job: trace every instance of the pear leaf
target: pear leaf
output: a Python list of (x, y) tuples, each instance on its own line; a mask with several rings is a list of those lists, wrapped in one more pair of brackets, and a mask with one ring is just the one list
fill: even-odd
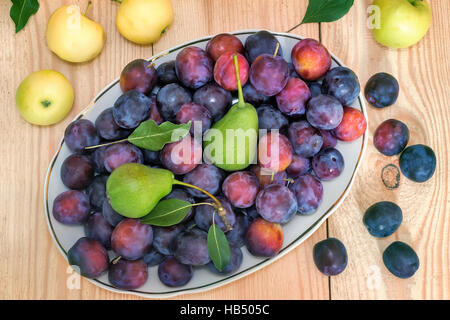
[(353, 4), (355, 0), (309, 0), (307, 10), (301, 24), (305, 23), (309, 23), (330, 22), (338, 20), (344, 16), (349, 11)]
[(230, 249), (229, 244), (225, 235), (223, 231), (214, 223), (210, 227), (207, 235), (208, 251), (211, 259), (217, 269), (221, 272), (227, 265), (230, 259)]
[(167, 199), (159, 202), (151, 212), (147, 215), (141, 218), (141, 222), (147, 224), (165, 227), (174, 225), (180, 223), (185, 217), (193, 205), (189, 202), (183, 200), (175, 199)]
[(127, 140), (137, 146), (146, 149), (153, 151), (158, 151), (162, 149), (165, 144), (178, 141), (188, 134), (191, 125), (191, 121), (185, 124), (174, 124), (170, 122), (165, 122), (158, 126), (154, 120), (148, 120), (141, 123), (128, 138)]
[(10, 16), (15, 24), (15, 32), (17, 33), (24, 28), (28, 21), (31, 15), (35, 14), (39, 8), (39, 2), (36, 0), (11, 0), (12, 4), (13, 4), (10, 10)]

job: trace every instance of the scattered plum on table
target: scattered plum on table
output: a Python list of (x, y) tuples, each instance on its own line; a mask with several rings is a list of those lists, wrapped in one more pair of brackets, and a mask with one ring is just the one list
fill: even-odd
[(381, 238), (389, 236), (395, 232), (401, 224), (403, 217), (401, 208), (396, 204), (392, 202), (386, 201), (382, 201), (374, 204), (367, 209), (365, 213), (363, 218), (363, 222), (365, 226), (371, 235), (375, 237)]
[(420, 264), (419, 259), (415, 251), (407, 244), (403, 242), (399, 241), (395, 241), (388, 246), (383, 253), (383, 261), (387, 269), (394, 275), (398, 277), (403, 279), (412, 277), (418, 269)]
[(407, 147), (400, 156), (399, 162), (400, 168), (403, 174), (409, 179), (416, 182), (424, 182), (430, 179), (433, 175), (435, 171), (436, 167), (436, 157), (434, 151), (430, 147), (420, 144)]
[(392, 75), (382, 72), (374, 75), (370, 78), (366, 84), (365, 89), (365, 96), (367, 101), (373, 106), (377, 108), (383, 108), (388, 107), (394, 104), (398, 98), (399, 90), (399, 85), (396, 79)]
[(408, 143), (409, 139), (409, 130), (407, 126), (402, 122), (398, 120), (394, 119), (388, 119), (380, 124), (375, 131), (373, 139), (375, 148), (384, 155), (389, 156), (397, 155), (403, 151)]
[(345, 247), (341, 241), (335, 238), (328, 238), (317, 243), (314, 247), (313, 251), (313, 255), (314, 261), (316, 265), (320, 272), (327, 276), (332, 276), (337, 275), (343, 272), (347, 265), (348, 259), (347, 252)]

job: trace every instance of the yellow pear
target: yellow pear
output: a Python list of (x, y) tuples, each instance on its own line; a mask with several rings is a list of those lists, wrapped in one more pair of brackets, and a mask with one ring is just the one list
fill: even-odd
[(105, 40), (104, 30), (100, 24), (90, 19), (80, 12), (80, 8), (75, 5), (66, 5), (56, 9), (50, 17), (47, 25), (46, 34), (47, 43), (50, 50), (62, 59), (70, 62), (77, 63), (86, 62), (91, 60), (97, 56), (102, 51)]
[(126, 39), (138, 44), (150, 44), (156, 42), (171, 24), (174, 18), (173, 9), (170, 0), (123, 0), (118, 9), (116, 17), (116, 24), (119, 31)]

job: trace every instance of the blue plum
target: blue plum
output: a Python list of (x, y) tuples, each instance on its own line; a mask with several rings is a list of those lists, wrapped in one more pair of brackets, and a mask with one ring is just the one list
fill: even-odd
[(344, 159), (341, 153), (337, 149), (333, 148), (327, 148), (322, 150), (317, 154), (313, 157), (312, 163), (312, 167), (317, 177), (322, 180), (326, 181), (331, 180), (338, 177), (342, 172), (344, 168)]
[(436, 157), (434, 151), (430, 147), (420, 144), (407, 147), (400, 156), (399, 162), (400, 168), (403, 174), (409, 179), (416, 182), (424, 182), (430, 179), (433, 175), (435, 171), (436, 165)]
[(377, 108), (384, 108), (390, 106), (395, 103), (398, 97), (399, 91), (399, 85), (396, 79), (392, 75), (382, 72), (374, 75), (370, 78), (366, 84), (365, 89), (365, 96), (368, 102), (373, 106)]
[(119, 255), (128, 260), (136, 260), (141, 258), (150, 250), (153, 239), (153, 230), (151, 226), (146, 224), (141, 223), (139, 219), (123, 219), (115, 228), (111, 237), (111, 241), (112, 249)]
[(403, 216), (402, 215), (402, 211), (400, 207), (394, 203), (387, 201), (381, 201), (383, 202), (378, 202), (369, 207), (366, 211), (363, 218), (363, 222), (369, 232), (372, 236), (381, 238), (389, 236), (395, 232), (401, 224)]
[(286, 186), (277, 184), (270, 184), (258, 193), (256, 200), (256, 207), (261, 217), (270, 222), (280, 223), (282, 224), (290, 221), (297, 211), (298, 207), (296, 197)]
[(110, 264), (108, 276), (109, 282), (114, 286), (120, 289), (129, 290), (137, 289), (145, 284), (148, 278), (148, 266), (142, 259), (138, 260), (130, 261), (122, 258), (117, 261), (113, 260)]
[(327, 276), (332, 276), (337, 275), (344, 271), (347, 265), (348, 260), (346, 248), (341, 241), (335, 238), (329, 238), (319, 242), (314, 246), (313, 253), (314, 262), (319, 270), (321, 272)]
[(184, 264), (190, 265), (197, 266), (205, 265), (210, 262), (210, 258), (208, 249), (207, 238), (207, 233), (197, 228), (193, 228), (184, 232), (178, 236), (175, 242), (174, 251), (174, 255), (176, 259), (180, 262)]
[(88, 278), (96, 278), (100, 276), (105, 273), (108, 269), (108, 255), (106, 250), (98, 240), (82, 237), (69, 249), (68, 254), (68, 260), (70, 265), (74, 265), (78, 266), (81, 275)]
[(91, 238), (97, 240), (107, 249), (111, 249), (111, 236), (113, 231), (113, 227), (109, 224), (100, 212), (96, 212), (90, 216), (85, 225), (84, 224), (84, 229), (86, 237)]
[(161, 263), (158, 268), (158, 276), (162, 283), (170, 287), (178, 287), (183, 286), (191, 280), (193, 276), (193, 270), (192, 266), (180, 263), (176, 258), (172, 256), (167, 256)]
[(392, 156), (401, 153), (404, 149), (408, 143), (409, 139), (409, 130), (407, 126), (402, 122), (398, 120), (394, 119), (390, 119), (381, 123), (377, 128), (374, 134), (374, 145), (377, 149), (381, 153), (388, 156)]
[(349, 106), (356, 100), (360, 93), (360, 86), (359, 81), (356, 75), (353, 71), (346, 67), (338, 66), (328, 71), (323, 80), (322, 85), (322, 92), (333, 96), (339, 100), (343, 104), (341, 105)]
[(383, 261), (386, 267), (391, 273), (400, 278), (409, 278), (415, 274), (418, 269), (420, 264), (419, 259), (415, 251), (407, 244), (403, 242), (399, 241), (395, 241), (388, 246), (383, 253)]
[(58, 221), (64, 224), (71, 225), (76, 225), (83, 224), (88, 218), (91, 210), (88, 196), (84, 193), (80, 191), (74, 190), (70, 190), (62, 193), (57, 196), (54, 201), (52, 210), (54, 218)]

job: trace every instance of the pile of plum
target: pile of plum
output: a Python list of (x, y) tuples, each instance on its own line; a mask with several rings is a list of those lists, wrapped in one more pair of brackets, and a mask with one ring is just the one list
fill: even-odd
[[(295, 214), (310, 215), (316, 211), (321, 202), (323, 194), (322, 181), (334, 180), (344, 169), (344, 157), (335, 147), (338, 141), (353, 141), (363, 135), (367, 125), (363, 114), (350, 106), (360, 94), (360, 85), (354, 72), (345, 67), (331, 68), (331, 56), (323, 45), (312, 39), (301, 40), (293, 48), (291, 54), (292, 64), (285, 61), (277, 39), (269, 32), (261, 31), (248, 37), (244, 44), (234, 35), (220, 34), (210, 40), (205, 50), (194, 46), (186, 47), (179, 52), (175, 61), (165, 62), (156, 68), (149, 62), (141, 59), (130, 62), (122, 71), (120, 85), (123, 93), (111, 108), (104, 110), (93, 123), (85, 119), (76, 120), (66, 128), (64, 142), (73, 153), (64, 160), (61, 170), (61, 180), (70, 190), (62, 193), (54, 200), (53, 215), (56, 220), (66, 225), (84, 225), (85, 237), (78, 240), (68, 252), (69, 264), (78, 266), (83, 277), (95, 278), (108, 271), (109, 283), (121, 289), (137, 289), (147, 281), (149, 266), (158, 266), (158, 275), (163, 284), (173, 287), (183, 286), (192, 279), (195, 268), (206, 265), (214, 272), (219, 272), (211, 261), (208, 251), (206, 232), (212, 223), (213, 207), (205, 205), (193, 207), (181, 223), (170, 227), (153, 227), (135, 219), (126, 218), (114, 211), (107, 199), (105, 185), (110, 173), (125, 163), (137, 163), (169, 169), (180, 180), (202, 188), (218, 198), (226, 210), (226, 216), (233, 229), (225, 233), (232, 252), (229, 263), (220, 273), (233, 273), (239, 269), (243, 258), (241, 247), (245, 246), (252, 255), (263, 257), (274, 257), (283, 246), (282, 224), (289, 222)], [(142, 149), (126, 141), (110, 145), (87, 150), (86, 146), (94, 146), (107, 142), (125, 139), (142, 122), (150, 119), (159, 124), (165, 121), (176, 123), (201, 122), (203, 133), (222, 117), (231, 106), (236, 94), (236, 76), (232, 56), (237, 54), (245, 101), (256, 107), (260, 129), (278, 129), (280, 133), (280, 163), (284, 164), (281, 170), (269, 173), (257, 163), (242, 171), (226, 172), (212, 164), (198, 163), (194, 156), (178, 164), (173, 151), (179, 142), (168, 144), (159, 152)], [(193, 189), (175, 188), (165, 199), (181, 199), (191, 203), (208, 201), (201, 192)], [(192, 138), (192, 149), (202, 149), (201, 142)], [(216, 219), (217, 225), (226, 231), (221, 219)], [(108, 250), (112, 250), (113, 261), (109, 259)]]

